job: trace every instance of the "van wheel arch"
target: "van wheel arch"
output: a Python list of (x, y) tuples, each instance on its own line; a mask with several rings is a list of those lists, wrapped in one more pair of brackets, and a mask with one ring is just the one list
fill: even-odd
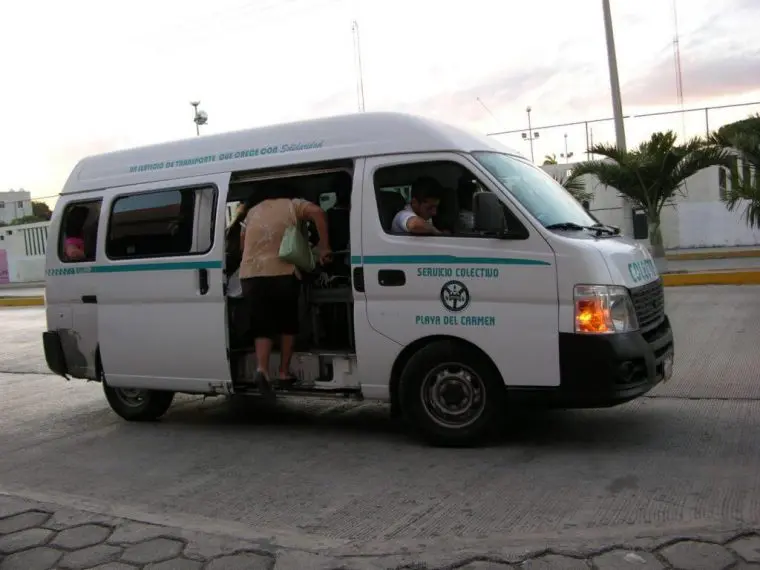
[(113, 411), (127, 421), (156, 421), (167, 412), (173, 401), (175, 393), (161, 390), (141, 390), (144, 394), (145, 402), (139, 405), (125, 405), (124, 399), (119, 393), (125, 390), (109, 387), (106, 381), (105, 373), (101, 358), (99, 345), (96, 350), (96, 368), (97, 380), (101, 383), (107, 400)]
[(392, 367), (390, 382), (391, 413), (392, 417), (401, 417), (400, 397), (399, 390), (402, 373), (409, 360), (420, 350), (426, 346), (435, 342), (444, 341), (449, 341), (461, 344), (469, 348), (478, 352), (482, 356), (492, 369), (492, 371), (500, 380), (503, 385), (503, 379), (497, 367), (489, 355), (476, 345), (464, 339), (458, 337), (447, 335), (434, 335), (420, 338), (405, 347), (398, 356)]

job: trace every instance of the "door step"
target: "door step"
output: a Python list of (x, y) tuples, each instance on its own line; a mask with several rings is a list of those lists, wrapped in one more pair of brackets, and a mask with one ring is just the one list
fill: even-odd
[[(297, 383), (287, 386), (279, 386), (273, 382), (273, 387), (274, 391), (277, 396), (297, 397), (315, 397), (330, 398), (363, 399), (360, 388), (332, 388), (318, 387), (313, 385)], [(262, 394), (255, 385), (249, 384), (239, 384), (234, 386), (234, 395), (259, 396)]]

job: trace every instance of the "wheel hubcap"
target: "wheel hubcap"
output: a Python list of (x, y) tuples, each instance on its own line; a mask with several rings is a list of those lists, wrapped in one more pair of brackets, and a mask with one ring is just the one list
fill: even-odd
[(147, 391), (139, 389), (129, 389), (115, 388), (114, 391), (119, 400), (124, 404), (131, 407), (137, 407), (142, 405), (147, 398)]
[(431, 419), (443, 427), (452, 428), (464, 428), (475, 422), (482, 414), (485, 408), (486, 396), (485, 387), (481, 378), (470, 368), (461, 364), (445, 364), (437, 367), (428, 374), (423, 381), (421, 389), (421, 399), (426, 412)]

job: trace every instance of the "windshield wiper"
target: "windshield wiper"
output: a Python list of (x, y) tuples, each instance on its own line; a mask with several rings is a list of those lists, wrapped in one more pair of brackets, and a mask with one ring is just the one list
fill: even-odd
[(598, 223), (591, 226), (586, 226), (574, 223), (575, 222), (562, 222), (549, 225), (545, 227), (550, 230), (567, 230), (578, 231), (587, 230), (596, 232), (597, 237), (603, 233), (610, 235), (618, 235), (619, 231), (618, 229)]

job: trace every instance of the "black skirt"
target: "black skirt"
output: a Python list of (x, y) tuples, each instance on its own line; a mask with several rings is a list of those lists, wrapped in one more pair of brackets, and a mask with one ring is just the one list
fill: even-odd
[(251, 326), (248, 337), (256, 338), (272, 338), (282, 335), (297, 335), (299, 331), (299, 304), (300, 282), (295, 274), (280, 276), (266, 276), (241, 279), (241, 284), (246, 307), (246, 312), (250, 319)]

